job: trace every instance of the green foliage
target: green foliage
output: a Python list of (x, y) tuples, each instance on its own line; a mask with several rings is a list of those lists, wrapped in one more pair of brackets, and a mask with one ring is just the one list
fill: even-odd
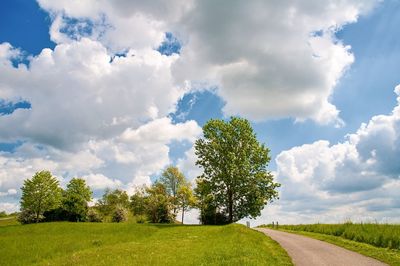
[(112, 215), (112, 222), (114, 222), (118, 223), (123, 222), (127, 220), (127, 213), (126, 209), (125, 209), (121, 207), (117, 207), (114, 211)]
[(202, 167), (203, 173), (198, 179), (198, 184), (202, 183), (202, 188), (198, 190), (196, 194), (200, 196), (200, 205), (203, 206), (201, 213), (210, 207), (204, 207), (205, 202), (212, 200), (215, 207), (215, 212), (227, 216), (228, 222), (233, 222), (248, 216), (254, 218), (260, 215), (261, 211), (267, 203), (278, 197), (276, 189), (280, 185), (274, 182), (272, 174), (268, 172), (266, 168), (270, 160), (268, 148), (259, 143), (253, 130), (249, 122), (245, 119), (233, 117), (230, 121), (226, 122), (222, 120), (209, 120), (203, 128), (204, 138), (197, 140), (195, 144), (196, 154), (198, 157), (196, 164)]
[(136, 222), (140, 224), (142, 224), (146, 222), (147, 220), (147, 219), (146, 215), (139, 215), (135, 216), (136, 218)]
[(322, 234), (331, 235), (354, 241), (365, 243), (378, 247), (388, 248), (400, 250), (400, 226), (398, 225), (371, 223), (354, 223), (349, 222), (342, 224), (317, 224), (295, 225), (280, 225), (279, 227), (283, 229), (295, 231), (299, 231), (312, 232)]
[(127, 209), (128, 209), (130, 204), (129, 201), (129, 197), (125, 191), (117, 189), (111, 191), (107, 189), (103, 195), (101, 201), (100, 199), (96, 205), (100, 213), (104, 216), (111, 216), (114, 212), (117, 207), (121, 207)]
[(0, 227), (0, 264), (5, 265), (160, 265), (274, 265), (291, 265), (290, 259), (282, 248), (274, 241), (260, 233), (240, 225), (233, 224), (228, 226), (181, 226), (121, 223), (80, 223), (57, 222), (22, 226), (12, 226)]
[[(36, 214), (28, 209), (23, 209), (19, 214), (17, 217), (18, 222), (19, 222), (22, 224), (26, 224), (33, 223), (38, 220)], [(43, 219), (43, 216), (41, 215), (40, 214), (39, 219)]]
[(178, 201), (177, 197), (178, 191), (180, 186), (185, 184), (186, 182), (185, 176), (180, 172), (178, 168), (173, 166), (168, 166), (163, 172), (159, 180), (160, 183), (164, 185), (167, 192), (170, 197), (171, 197), (170, 200), (173, 205), (173, 213), (176, 214), (177, 210)]
[(176, 197), (176, 201), (177, 205), (180, 209), (182, 214), (181, 218), (181, 222), (183, 225), (184, 221), (184, 217), (185, 211), (189, 210), (196, 205), (196, 199), (194, 196), (192, 188), (190, 183), (185, 182), (185, 184), (181, 184), (178, 189)]
[(144, 215), (146, 212), (145, 191), (145, 187), (143, 187), (138, 189), (137, 189), (134, 194), (130, 197), (130, 206), (132, 213), (136, 216)]
[(70, 221), (85, 221), (87, 217), (88, 207), (88, 203), (92, 197), (92, 192), (89, 186), (87, 186), (85, 180), (78, 178), (72, 178), (68, 184), (66, 189), (63, 194), (62, 204), (62, 208), (68, 213), (68, 217)]
[(100, 214), (93, 208), (89, 208), (87, 215), (87, 220), (90, 222), (102, 222), (102, 218)]
[[(30, 215), (24, 215), (24, 217), (29, 217), (33, 213), (35, 217), (35, 222), (39, 222), (41, 219), (45, 211), (49, 211), (55, 209), (60, 206), (61, 200), (61, 188), (59, 187), (59, 183), (57, 179), (53, 177), (49, 171), (42, 171), (38, 172), (30, 179), (25, 180), (22, 188), (22, 197), (20, 202), (22, 211)], [(24, 221), (28, 221), (26, 218)]]
[(146, 188), (146, 196), (144, 197), (147, 215), (151, 223), (172, 223), (175, 219), (175, 215), (171, 212), (172, 208), (172, 205), (170, 201), (170, 198), (164, 185), (157, 182), (150, 187)]
[(0, 218), (3, 218), (8, 216), (6, 212), (5, 211), (1, 211), (0, 214)]

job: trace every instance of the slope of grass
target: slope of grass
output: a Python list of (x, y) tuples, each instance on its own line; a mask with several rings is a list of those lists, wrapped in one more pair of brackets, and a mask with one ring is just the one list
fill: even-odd
[(153, 265), (292, 265), (290, 259), (284, 250), (276, 243), (261, 233), (249, 229), (241, 225), (215, 226), (152, 225), (148, 224), (133, 224), (125, 223), (121, 224), (103, 223), (68, 223), (48, 223), (19, 226), (8, 226), (0, 227), (0, 264), (5, 265)]
[(16, 225), (20, 224), (19, 223), (16, 218), (15, 216), (10, 216), (12, 217), (0, 218), (0, 227), (3, 226)]

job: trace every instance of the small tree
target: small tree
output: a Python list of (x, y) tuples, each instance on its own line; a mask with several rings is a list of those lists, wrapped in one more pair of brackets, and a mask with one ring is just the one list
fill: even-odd
[(138, 189), (137, 189), (135, 193), (130, 197), (130, 205), (132, 213), (136, 216), (144, 215), (146, 212), (145, 192), (145, 188), (143, 187)]
[(280, 184), (274, 182), (272, 174), (266, 168), (270, 160), (269, 153), (269, 149), (263, 144), (259, 143), (253, 130), (249, 122), (245, 119), (233, 117), (230, 121), (218, 120), (209, 120), (203, 128), (204, 138), (197, 140), (195, 144), (195, 152), (198, 157), (196, 164), (202, 167), (203, 173), (199, 178), (206, 189), (202, 190), (210, 195), (203, 195), (203, 198), (212, 197), (216, 206), (222, 214), (226, 214), (229, 223), (236, 221), (248, 216), (254, 218), (260, 215), (261, 211), (267, 203), (278, 197), (276, 189)]
[(111, 191), (107, 189), (102, 197), (102, 199), (100, 199), (96, 205), (98, 209), (103, 216), (109, 216), (113, 214), (113, 213), (117, 207), (121, 207), (126, 209), (129, 208), (129, 197), (125, 191), (117, 189)]
[(178, 205), (182, 212), (181, 221), (182, 225), (184, 222), (184, 217), (185, 211), (187, 211), (194, 206), (195, 206), (196, 202), (190, 183), (187, 183), (182, 185), (178, 188), (177, 197), (177, 201)]
[(147, 196), (146, 194), (145, 201), (146, 211), (150, 221), (153, 223), (170, 223), (174, 221), (175, 215), (171, 211), (171, 205), (170, 198), (168, 194), (164, 185), (160, 183), (156, 183), (146, 189)]
[(88, 210), (87, 217), (88, 221), (91, 222), (102, 222), (102, 218), (98, 212), (93, 208), (91, 208)]
[(185, 179), (184, 175), (180, 172), (178, 168), (173, 166), (168, 166), (163, 172), (160, 178), (159, 182), (165, 186), (166, 191), (171, 198), (171, 202), (173, 205), (173, 212), (176, 216), (177, 208), (177, 196), (179, 188), (179, 187), (185, 183)]
[(126, 209), (125, 209), (121, 207), (117, 207), (114, 211), (112, 215), (112, 222), (117, 222), (117, 223), (126, 221), (127, 219), (127, 213)]
[(30, 179), (25, 180), (22, 189), (22, 195), (20, 203), (21, 205), (21, 210), (29, 213), (33, 213), (35, 217), (35, 222), (39, 222), (40, 219), (44, 212), (54, 209), (60, 206), (61, 200), (61, 188), (59, 187), (59, 183), (57, 179), (53, 177), (49, 171), (39, 171)]
[(62, 204), (62, 208), (67, 212), (70, 220), (75, 221), (82, 221), (86, 220), (87, 216), (88, 208), (88, 203), (92, 197), (92, 192), (89, 186), (87, 186), (85, 180), (78, 178), (72, 178), (68, 184), (66, 189), (63, 194)]

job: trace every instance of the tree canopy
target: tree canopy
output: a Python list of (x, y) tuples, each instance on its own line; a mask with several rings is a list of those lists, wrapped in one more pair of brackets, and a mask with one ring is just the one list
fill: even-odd
[(173, 212), (175, 215), (177, 210), (176, 205), (178, 204), (177, 199), (178, 201), (177, 196), (179, 188), (184, 184), (186, 180), (184, 175), (180, 172), (178, 168), (174, 166), (168, 166), (163, 172), (159, 180), (160, 183), (164, 185), (165, 188), (167, 193), (171, 198), (170, 200), (173, 205)]
[(60, 206), (61, 202), (61, 189), (58, 180), (48, 171), (39, 171), (30, 179), (25, 180), (22, 188), (22, 195), (20, 203), (21, 205), (21, 210), (25, 213), (32, 215), (36, 222), (39, 222), (42, 216), (45, 211), (49, 211), (55, 209)]
[(203, 173), (198, 177), (197, 184), (201, 186), (196, 193), (202, 200), (203, 207), (202, 211), (210, 212), (210, 206), (203, 206), (206, 202), (214, 208), (214, 215), (222, 215), (226, 216), (226, 221), (229, 223), (248, 217), (254, 218), (260, 215), (261, 211), (268, 202), (278, 197), (276, 189), (280, 184), (274, 182), (273, 175), (266, 169), (270, 160), (269, 153), (269, 149), (263, 144), (259, 143), (253, 130), (248, 120), (240, 118), (234, 117), (228, 121), (213, 119), (207, 122), (203, 128), (203, 138), (197, 140), (195, 144), (195, 152), (198, 157), (196, 164), (203, 168)]
[(72, 220), (79, 221), (86, 220), (88, 209), (88, 203), (92, 197), (92, 192), (89, 186), (87, 186), (85, 180), (78, 178), (72, 178), (68, 184), (66, 189), (63, 194), (62, 204), (62, 208), (67, 212), (70, 219)]

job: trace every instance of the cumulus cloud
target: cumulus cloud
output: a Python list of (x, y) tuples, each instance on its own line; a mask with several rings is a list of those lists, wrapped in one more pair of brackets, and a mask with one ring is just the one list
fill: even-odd
[(360, 126), (356, 133), (348, 134), (347, 141), (332, 145), (327, 141), (317, 141), (311, 144), (302, 145), (280, 153), (276, 158), (277, 168), (277, 180), (282, 183), (281, 193), (281, 200), (273, 206), (266, 208), (262, 220), (268, 217), (273, 217), (287, 223), (335, 221), (344, 221), (349, 218), (358, 221), (373, 220), (399, 222), (400, 204), (398, 197), (398, 191), (400, 184), (400, 168), (399, 164), (400, 150), (400, 97), (399, 85), (395, 90), (397, 97), (397, 105), (389, 115), (380, 115), (372, 117), (369, 122)]
[[(183, 45), (179, 59), (172, 64), (174, 81), (181, 85), (185, 81), (193, 83), (207, 81), (209, 85), (219, 86), (217, 92), (226, 103), (224, 110), (227, 115), (242, 115), (258, 121), (272, 118), (293, 117), (300, 121), (307, 119), (312, 119), (322, 124), (342, 125), (338, 110), (329, 100), (339, 79), (355, 59), (349, 47), (336, 38), (335, 33), (345, 25), (357, 21), (358, 17), (370, 11), (380, 0), (363, 1), (357, 0), (340, 1), (332, 0), (327, 2), (313, 1), (303, 2), (285, 1), (278, 4), (268, 1), (234, 2), (196, 1), (154, 1), (143, 3), (139, 1), (88, 1), (82, 4), (76, 1), (58, 1), (38, 0), (41, 7), (49, 11), (54, 17), (51, 33), (52, 38), (57, 42), (66, 42), (77, 34), (71, 32), (83, 34), (101, 42), (112, 51), (119, 51), (131, 49), (139, 50), (150, 47), (155, 48), (162, 42), (165, 32), (171, 31), (182, 39)], [(89, 27), (85, 34), (79, 31), (83, 27)], [(79, 22), (71, 22), (68, 18), (76, 18)]]
[(219, 85), (218, 93), (226, 102), (225, 113), (231, 115), (242, 115), (257, 120), (263, 120), (267, 118), (293, 117), (299, 120), (310, 118), (322, 124), (335, 123), (339, 126), (342, 122), (338, 116), (339, 112), (329, 100), (335, 86), (343, 73), (354, 60), (349, 47), (335, 37), (335, 32), (344, 25), (356, 21), (359, 16), (372, 8), (377, 1), (330, 1), (326, 2), (314, 1), (286, 1), (277, 3), (269, 1), (254, 1), (248, 2), (236, 1), (225, 3), (210, 1), (198, 1), (193, 9), (183, 17), (181, 27), (188, 44), (183, 46), (181, 56), (174, 66), (174, 77), (182, 79), (201, 80), (206, 79)]

